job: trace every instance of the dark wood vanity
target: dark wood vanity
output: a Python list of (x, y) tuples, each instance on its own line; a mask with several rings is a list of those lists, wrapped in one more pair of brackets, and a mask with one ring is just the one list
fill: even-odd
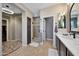
[(56, 45), (59, 57), (60, 56), (73, 56), (73, 55), (68, 49), (61, 41), (56, 35)]

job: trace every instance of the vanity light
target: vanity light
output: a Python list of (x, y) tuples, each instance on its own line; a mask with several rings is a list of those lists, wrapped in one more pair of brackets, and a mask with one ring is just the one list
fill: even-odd
[(61, 17), (59, 16), (58, 20), (60, 21)]
[(63, 15), (64, 17), (65, 13), (66, 12), (61, 12), (63, 13), (59, 13), (59, 17), (58, 20), (60, 20)]
[(13, 14), (15, 13), (11, 10), (6, 8), (2, 8), (2, 12), (9, 14)]
[(63, 12), (62, 11), (61, 16), (65, 15), (65, 12)]

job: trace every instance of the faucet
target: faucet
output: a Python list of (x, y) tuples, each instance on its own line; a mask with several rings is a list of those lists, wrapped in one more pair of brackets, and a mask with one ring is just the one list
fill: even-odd
[(73, 38), (75, 38), (75, 33), (73, 33)]
[(75, 38), (75, 33), (74, 32), (71, 34), (69, 35), (73, 35), (73, 38)]

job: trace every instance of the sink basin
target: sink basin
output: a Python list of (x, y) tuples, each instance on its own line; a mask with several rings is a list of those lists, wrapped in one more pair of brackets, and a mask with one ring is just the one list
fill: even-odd
[(78, 40), (79, 40), (79, 37), (77, 35), (74, 39), (73, 36), (74, 35), (66, 34), (62, 34), (64, 38), (71, 39), (75, 40), (73, 39)]
[(68, 34), (63, 34), (64, 36), (68, 36)]
[(72, 39), (74, 38), (70, 35), (68, 34), (63, 34), (63, 36), (62, 34), (63, 38)]

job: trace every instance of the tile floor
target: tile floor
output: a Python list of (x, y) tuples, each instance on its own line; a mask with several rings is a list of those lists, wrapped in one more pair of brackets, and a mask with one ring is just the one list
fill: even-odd
[(21, 41), (17, 40), (10, 40), (12, 41), (3, 42), (2, 47), (2, 55), (4, 56), (9, 54), (13, 52), (19, 48), (21, 47)]
[(40, 47), (33, 47), (29, 45), (26, 47), (21, 47), (17, 50), (7, 56), (48, 56), (48, 50), (49, 48), (53, 48), (52, 45), (52, 41), (48, 40), (50, 41), (44, 41), (44, 44), (39, 46)]

